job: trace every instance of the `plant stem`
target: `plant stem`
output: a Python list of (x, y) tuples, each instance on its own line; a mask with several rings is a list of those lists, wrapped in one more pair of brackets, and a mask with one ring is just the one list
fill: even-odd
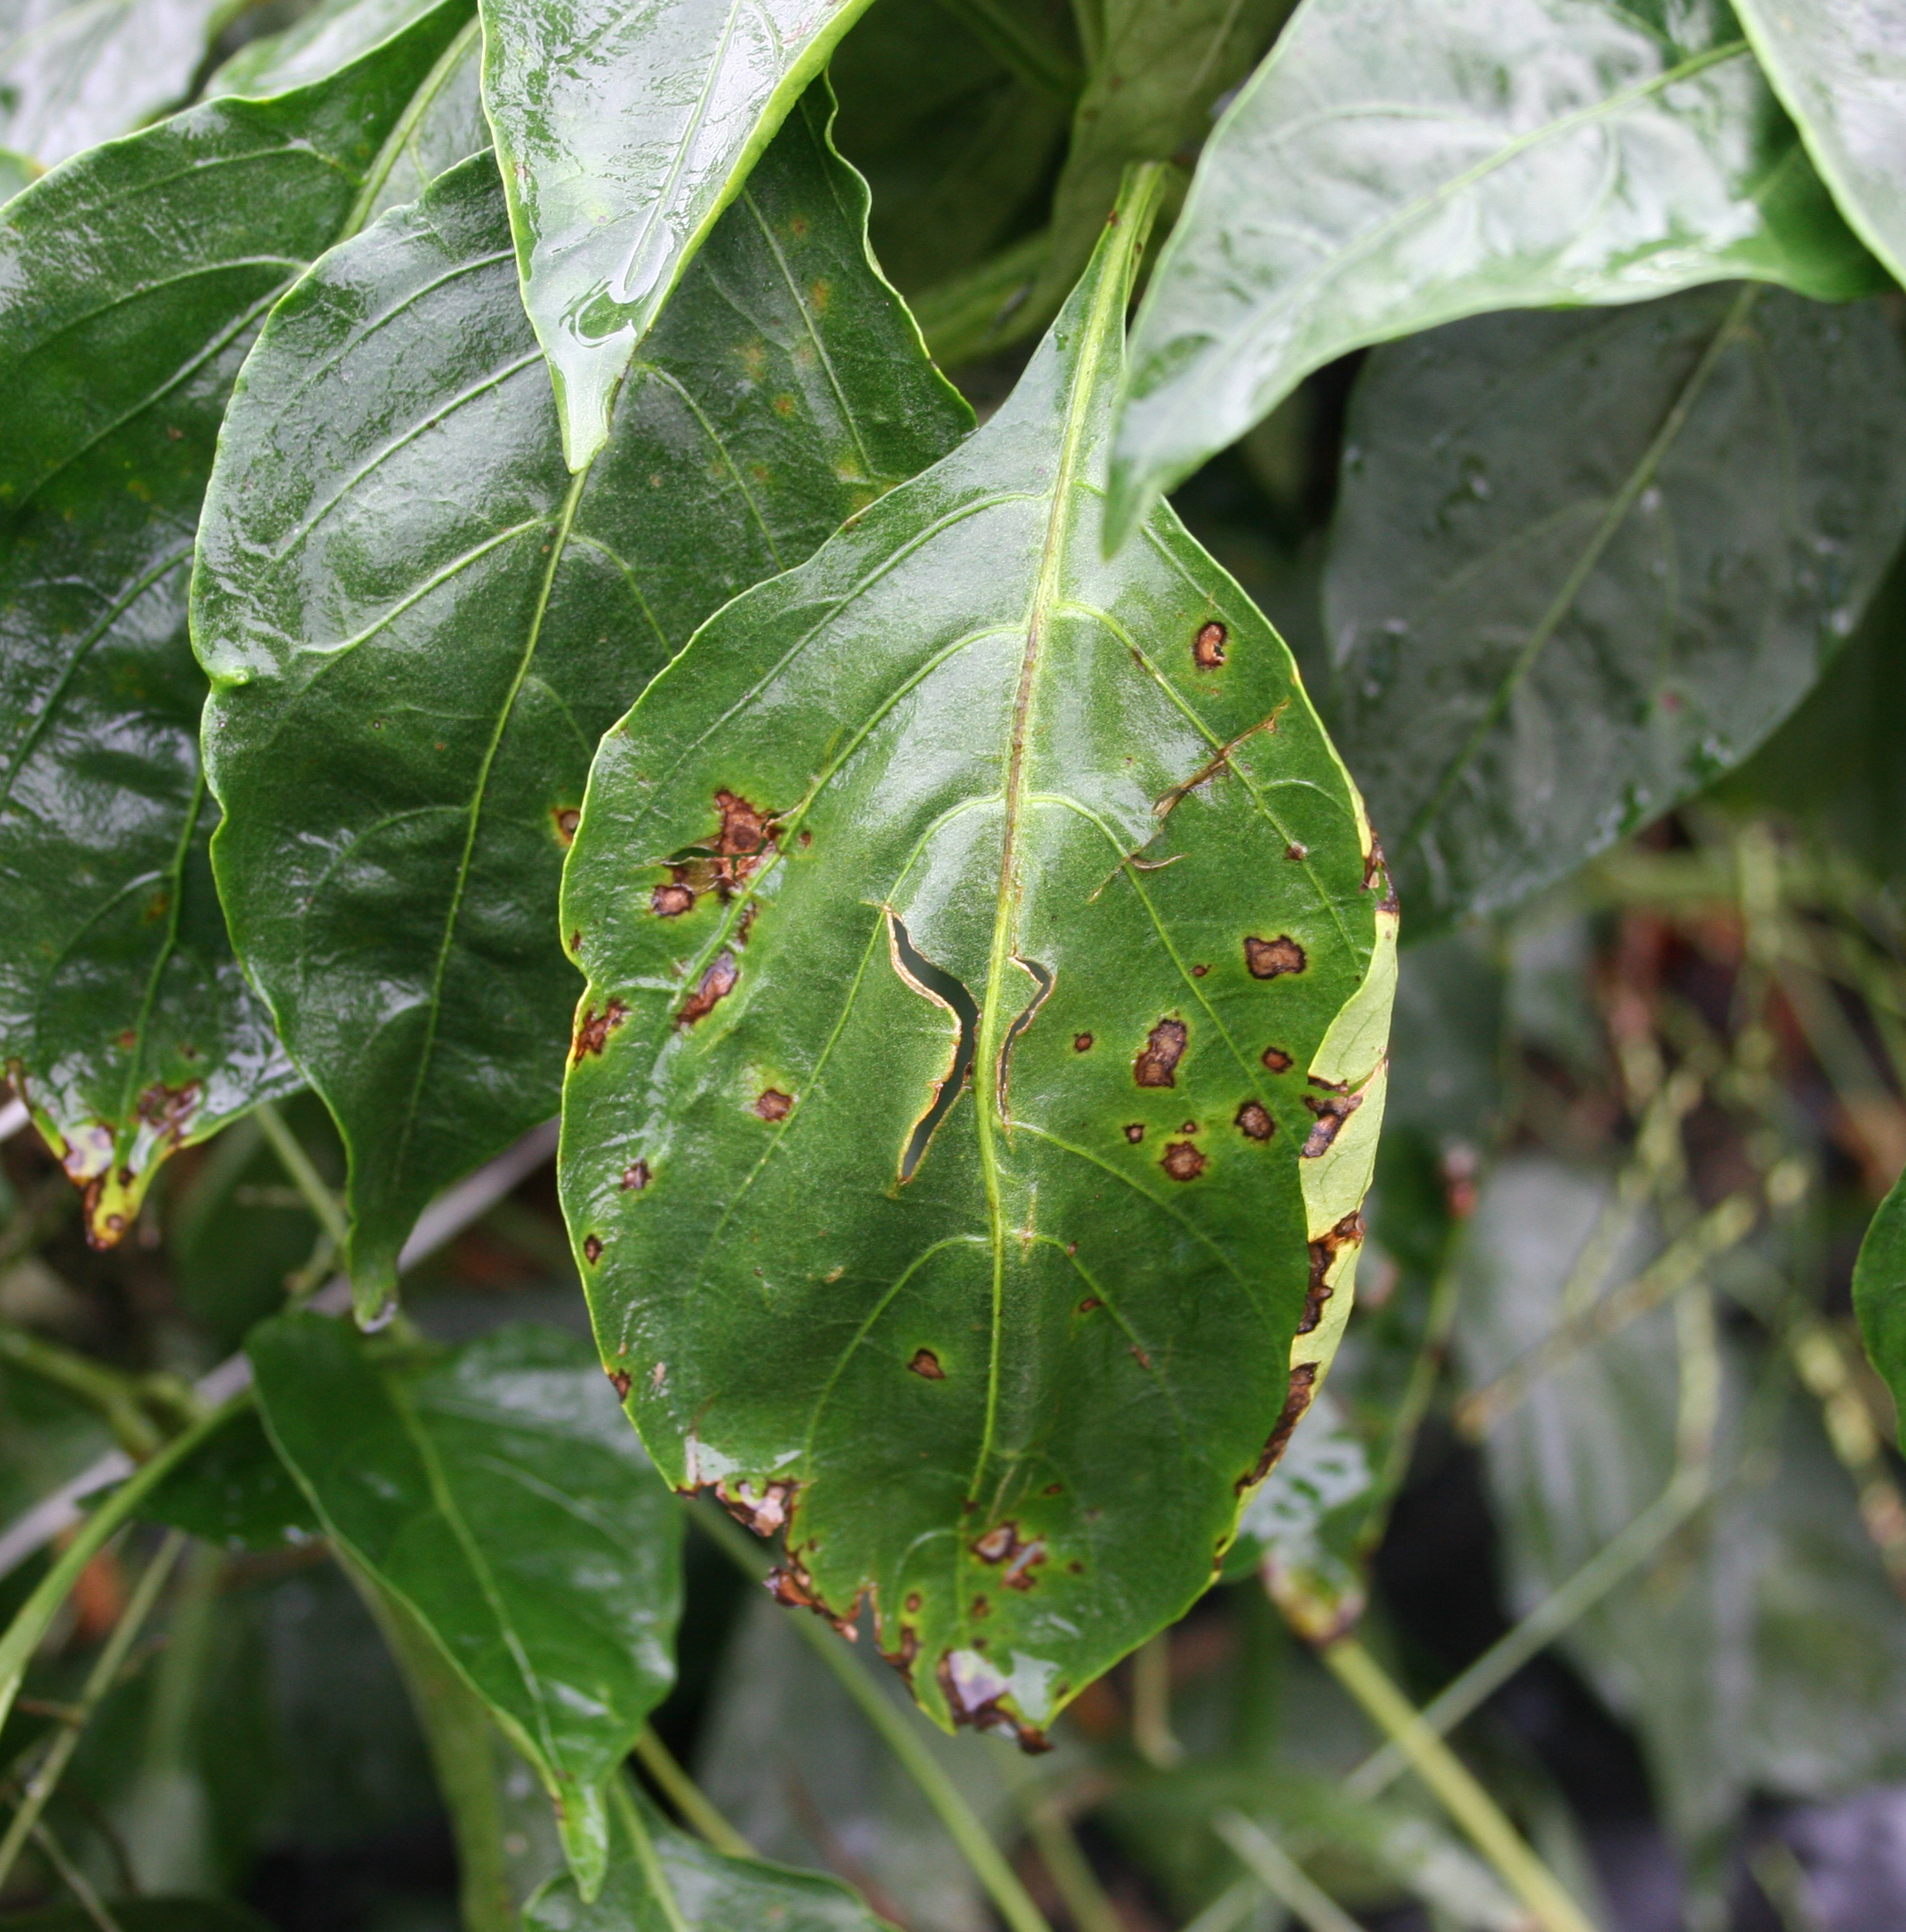
[(1590, 1920), (1519, 1834), (1477, 1781), (1421, 1716), (1355, 1638), (1345, 1635), (1323, 1647), (1319, 1656), (1388, 1738), (1393, 1740), (1437, 1799), (1546, 1932), (1596, 1932)]
[(336, 1250), (342, 1252), (348, 1241), (348, 1224), (335, 1194), (320, 1177), (306, 1151), (273, 1103), (261, 1101), (254, 1110), (260, 1126), (280, 1162)]
[(144, 1499), (182, 1462), (223, 1425), (252, 1400), (251, 1392), (246, 1389), (165, 1445), (77, 1525), (72, 1539), (0, 1638), (0, 1725), (11, 1710), (26, 1669), (59, 1609), (91, 1560), (134, 1515)]
[[(838, 1638), (816, 1618), (795, 1616), (794, 1626), (812, 1646), (906, 1770), (991, 1898), (1010, 1932), (1052, 1932), (1044, 1917), (965, 1798), (922, 1741), (914, 1724), (872, 1681)], [(763, 1579), (760, 1553), (753, 1540), (711, 1503), (691, 1507), (688, 1518), (737, 1567), (759, 1584)]]
[(635, 1756), (687, 1825), (716, 1849), (733, 1856), (748, 1858), (756, 1855), (748, 1840), (721, 1814), (668, 1749), (652, 1726), (645, 1726), (635, 1745)]
[(1356, 1922), (1310, 1878), (1262, 1829), (1240, 1813), (1228, 1810), (1218, 1813), (1212, 1820), (1213, 1829), (1274, 1898), (1297, 1916), (1311, 1932), (1362, 1932)]
[(1254, 1910), (1265, 1889), (1254, 1876), (1248, 1874), (1238, 1878), (1181, 1928), (1181, 1932), (1229, 1932)]
[(77, 1351), (49, 1341), (11, 1323), (0, 1323), (0, 1357), (68, 1391), (95, 1408), (108, 1423), (119, 1445), (135, 1458), (148, 1456), (159, 1446), (162, 1435), (140, 1402), (140, 1386), (136, 1381)]
[(611, 1806), (625, 1827), (649, 1890), (660, 1906), (668, 1921), (670, 1932), (692, 1932), (682, 1915), (679, 1903), (663, 1868), (644, 1820), (625, 1777), (617, 1776), (610, 1781)]
[(1170, 1703), (1170, 1640), (1168, 1630), (1152, 1637), (1133, 1654), (1132, 1661), (1132, 1736), (1134, 1747), (1146, 1761), (1161, 1770), (1170, 1770), (1182, 1761), (1185, 1750), (1171, 1731)]
[(150, 1561), (86, 1680), (78, 1704), (64, 1717), (41, 1761), (27, 1780), (18, 1809), (0, 1845), (0, 1887), (2, 1891), (27, 1837), (34, 1831), (92, 1716), (117, 1682), (127, 1657), (188, 1538), (182, 1532), (170, 1531)]
[(99, 1932), (123, 1932), (122, 1928), (81, 1871), (75, 1866), (49, 1827), (43, 1821), (36, 1827), (35, 1837), (55, 1871)]

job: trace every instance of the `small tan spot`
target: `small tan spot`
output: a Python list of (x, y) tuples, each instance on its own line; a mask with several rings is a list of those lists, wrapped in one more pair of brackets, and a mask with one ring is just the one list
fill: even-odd
[(656, 887), (651, 895), (651, 910), (658, 916), (664, 918), (678, 917), (692, 911), (697, 896), (692, 888), (678, 881)]
[(1181, 1123), (1180, 1132), (1186, 1134), (1192, 1134), (1200, 1131), (1197, 1121), (1194, 1120), (1188, 1120)]
[(1129, 1352), (1142, 1370), (1149, 1371), (1152, 1367), (1152, 1361), (1150, 1356), (1143, 1348), (1135, 1345), (1130, 1348)]
[(552, 816), (559, 841), (566, 848), (572, 844), (580, 821), (580, 808), (563, 806), (553, 809)]
[(1294, 862), (1302, 862), (1308, 858), (1308, 848), (1300, 842), (1293, 841), (1286, 845), (1285, 854), (1287, 860)]
[(1087, 1314), (1098, 1309), (1102, 1304), (1100, 1299), (1094, 1296), (1088, 1296), (1079, 1303), (1076, 1312), (1080, 1314)]
[(1168, 1017), (1161, 1019), (1151, 1031), (1146, 1045), (1135, 1059), (1133, 1071), (1137, 1085), (1150, 1088), (1169, 1088), (1176, 1085), (1175, 1071), (1188, 1042), (1188, 1030), (1183, 1021)]
[(1282, 1073), (1290, 1070), (1294, 1063), (1291, 1055), (1286, 1052), (1275, 1046), (1268, 1046), (1261, 1056), (1262, 1064), (1273, 1073)]
[(685, 1027), (695, 1025), (731, 992), (739, 978), (738, 967), (732, 952), (724, 949), (703, 973), (696, 991), (684, 1004), (677, 1016), (677, 1026)]
[(1084, 1053), (1090, 1050), (1094, 1043), (1094, 1035), (1089, 1032), (1081, 1032), (1075, 1036), (1073, 1044), (1075, 1052)]
[(625, 1401), (628, 1398), (632, 1384), (632, 1377), (625, 1370), (615, 1369), (606, 1371), (619, 1400)]
[(778, 1121), (786, 1117), (793, 1105), (793, 1097), (771, 1087), (763, 1091), (753, 1104), (752, 1109), (762, 1120), (771, 1122)]
[(1253, 978), (1269, 979), (1285, 974), (1303, 972), (1307, 962), (1303, 948), (1287, 935), (1267, 940), (1257, 937), (1246, 937), (1244, 945), (1248, 968)]
[(1197, 667), (1201, 670), (1215, 670), (1226, 662), (1227, 627), (1221, 623), (1212, 621), (1202, 625), (1193, 643), (1193, 656)]
[(1063, 1493), (1063, 1485), (1058, 1482), (1054, 1482), (1046, 1485), (1043, 1493), (1047, 1495), (1057, 1495)]
[(945, 1375), (936, 1354), (931, 1350), (922, 1347), (916, 1351), (908, 1365), (910, 1370), (925, 1379), (935, 1380), (945, 1380)]
[(652, 1178), (651, 1171), (645, 1160), (639, 1159), (625, 1169), (621, 1178), (620, 1185), (623, 1191), (639, 1192), (646, 1188)]
[(905, 1608), (908, 1614), (917, 1614), (922, 1606), (922, 1599), (917, 1591), (909, 1593), (905, 1600)]
[(1275, 1130), (1275, 1123), (1268, 1112), (1257, 1099), (1245, 1101), (1235, 1117), (1235, 1124), (1248, 1138), (1260, 1142), (1271, 1140)]
[(1198, 1178), (1207, 1164), (1207, 1158), (1189, 1141), (1169, 1143), (1159, 1164), (1170, 1178), (1180, 1182), (1189, 1182)]
[(1201, 978), (1208, 974), (1209, 970), (1209, 965), (1204, 964), (1194, 964), (1190, 969), (1193, 978)]
[(583, 1057), (602, 1054), (609, 1034), (622, 1025), (629, 1010), (620, 1000), (611, 997), (598, 1015), (592, 1006), (586, 1007), (576, 1029), (572, 1053), (572, 1064), (579, 1064)]
[(1127, 1124), (1123, 1131), (1125, 1137), (1128, 1142), (1136, 1145), (1143, 1140), (1145, 1133), (1144, 1124), (1138, 1122)]
[(598, 1262), (603, 1251), (603, 1244), (599, 1237), (592, 1234), (584, 1239), (583, 1251), (586, 1260), (592, 1265)]

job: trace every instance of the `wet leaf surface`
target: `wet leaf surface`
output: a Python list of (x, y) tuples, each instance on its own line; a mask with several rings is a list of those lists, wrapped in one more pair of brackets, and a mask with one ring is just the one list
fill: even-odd
[(562, 460), (544, 361), (521, 315), (494, 163), (479, 157), (323, 264), (278, 310), (250, 361), (225, 430), (201, 548), (194, 634), (214, 686), (205, 736), (211, 780), (229, 815), (215, 858), (237, 944), (295, 1054), (334, 1112), (351, 1154), (352, 1273), (367, 1312), (395, 1291), (396, 1255), (427, 1200), (555, 1111), (577, 983), (558, 941), (558, 885), (596, 739), (702, 619), (732, 594), (807, 556), (844, 517), (945, 452), (970, 419), (864, 254), (864, 190), (826, 145), (824, 91), (799, 108), (683, 286), (619, 398), (614, 436), (592, 466), (572, 478)]
[(234, 93), (256, 98), (287, 93), (329, 77), (430, 11), (432, 0), (321, 0), (284, 31), (251, 40), (218, 67), (206, 84), (204, 93), (213, 98)]
[(1734, 0), (1741, 23), (1778, 96), (1794, 118), (1815, 165), (1832, 188), (1845, 218), (1897, 278), (1906, 277), (1906, 43), (1902, 43), (1898, 9), (1879, 0)]
[(108, 1246), (132, 1222), (157, 1162), (296, 1078), (232, 954), (206, 855), (217, 812), (204, 794), (197, 744), (205, 685), (187, 641), (187, 591), (196, 520), (227, 396), (251, 332), (282, 288), (347, 226), (381, 164), (381, 144), (460, 21), (454, 4), (441, 8), (330, 82), (271, 103), (213, 103), (81, 158), (7, 203), (0, 215), (0, 373), (9, 400), (0, 446), (0, 1053), (22, 1083), (41, 1129), (86, 1193), (92, 1238)]
[(713, 1485), (759, 1531), (788, 1526), (780, 1595), (845, 1616), (871, 1590), (880, 1638), (932, 1715), (1037, 1734), (1072, 1694), (1195, 1597), (1340, 1330), (1380, 1106), (1395, 932), (1353, 793), (1274, 633), (1165, 509), (1114, 563), (1099, 557), (1097, 513), (1126, 296), (1147, 210), (1128, 208), (1008, 403), (961, 450), (858, 518), (812, 560), (727, 606), (602, 743), (569, 866), (563, 921), (589, 973), (565, 1096), (563, 1192), (603, 1351), (666, 1477)]
[(1425, 14), (1396, 0), (1306, 0), (1207, 143), (1185, 213), (1162, 256), (1133, 331), (1133, 375), (1113, 477), (1114, 528), (1262, 417), (1307, 374), (1351, 350), (1485, 311), (1560, 304), (1626, 304), (1730, 276), (1765, 278), (1822, 299), (1843, 299), (1884, 285), (1879, 269), (1839, 218), (1724, 5), (1712, 0), (1644, 18), (1612, 0), (1497, 0)]
[(786, 0), (486, 0), (485, 103), (497, 139), (525, 306), (553, 379), (563, 447), (572, 467), (587, 464), (610, 436), (617, 392), (638, 347), (769, 141), (868, 1), (841, 0), (830, 10)]
[(1697, 791), (1750, 753), (1804, 695), (1855, 627), (1906, 526), (1906, 363), (1875, 305), (1825, 308), (1777, 291), (1722, 286), (1622, 310), (1475, 318), (1373, 355), (1353, 397), (1341, 496), (1325, 573), (1325, 629), (1333, 658), (1330, 715), (1389, 852), (1412, 929), (1516, 902)]
[(673, 1679), (673, 1642), (681, 1598), (679, 1512), (630, 1432), (586, 1341), (526, 1324), (496, 1331), (436, 1365), (382, 1354), (342, 1322), (297, 1314), (262, 1324), (248, 1343), (266, 1428), (335, 1542), (410, 1609), (540, 1776), (558, 1806), (569, 1859), (593, 1893), (610, 1853), (605, 1787)]

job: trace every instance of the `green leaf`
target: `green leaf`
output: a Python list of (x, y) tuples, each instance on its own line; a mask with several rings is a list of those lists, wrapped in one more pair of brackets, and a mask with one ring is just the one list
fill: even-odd
[(349, 224), (390, 165), (379, 152), (459, 22), (460, 7), (448, 2), (328, 84), (269, 103), (213, 103), (74, 160), (0, 208), (0, 375), (7, 395), (7, 435), (0, 442), (0, 1049), (47, 1141), (86, 1193), (90, 1237), (108, 1246), (132, 1222), (157, 1163), (296, 1078), (232, 954), (205, 852), (216, 815), (204, 795), (197, 744), (205, 686), (186, 637), (187, 588), (194, 526), (227, 397), (250, 332), (291, 276)]
[(1897, 1183), (1876, 1211), (1863, 1239), (1852, 1277), (1853, 1303), (1869, 1359), (1893, 1392), (1900, 1416), (1906, 1418), (1906, 1178)]
[(188, 96), (208, 42), (232, 8), (226, 0), (0, 0), (0, 144), (48, 166), (140, 126)]
[(668, 1824), (649, 1800), (619, 1777), (610, 1788), (617, 1823), (615, 1852), (602, 1891), (591, 1903), (572, 1878), (558, 1879), (531, 1901), (522, 1916), (526, 1932), (738, 1932), (738, 1928), (772, 1927), (774, 1932), (882, 1932), (881, 1923), (845, 1886), (834, 1880), (720, 1853)]
[(602, 742), (566, 879), (563, 924), (590, 975), (565, 1094), (562, 1188), (606, 1360), (631, 1384), (630, 1411), (671, 1484), (709, 1485), (761, 1532), (789, 1524), (780, 1594), (844, 1617), (870, 1590), (880, 1638), (933, 1716), (1037, 1734), (1070, 1695), (1196, 1597), (1340, 1332), (1379, 1111), (1395, 935), (1355, 796), (1271, 629), (1164, 509), (1115, 566), (1100, 561), (1095, 528), (1125, 304), (1150, 205), (1137, 189), (1008, 403), (960, 451), (850, 522), (812, 561), (727, 605)]
[(242, 1410), (146, 1497), (139, 1512), (142, 1519), (170, 1525), (218, 1547), (262, 1552), (280, 1551), (323, 1533), (308, 1499), (272, 1447), (256, 1408)]
[(558, 1805), (567, 1853), (588, 1893), (597, 1890), (609, 1850), (605, 1786), (673, 1681), (673, 1637), (680, 1604), (680, 1514), (625, 1426), (587, 1344), (554, 1331), (519, 1326), (493, 1332), (434, 1368), (381, 1352), (339, 1322), (295, 1314), (263, 1323), (247, 1342), (267, 1431), (318, 1510), (328, 1534), (416, 1617), (539, 1776)]
[(1104, 45), (1075, 112), (1067, 160), (1054, 194), (1051, 247), (1029, 303), (1049, 314), (1077, 277), (1114, 202), (1124, 165), (1137, 160), (1174, 159), (1200, 144), (1210, 128), (1212, 106), (1248, 74), (1292, 8), (1291, 0), (1108, 0), (1104, 9)]
[(1332, 720), (1384, 839), (1415, 927), (1514, 903), (1704, 786), (1748, 753), (1805, 694), (1854, 627), (1906, 528), (1906, 361), (1875, 304), (1831, 309), (1750, 286), (1702, 289), (1629, 309), (1475, 318), (1372, 356), (1352, 400), (1343, 488), (1325, 574), (1325, 629), (1333, 658)]
[(553, 380), (563, 452), (571, 469), (581, 470), (609, 439), (617, 392), (639, 345), (654, 325), (685, 270), (778, 128), (869, 0), (840, 0), (828, 12), (802, 0), (767, 0), (739, 11), (724, 0), (485, 0), (484, 100), (498, 146), (525, 308)]
[(1561, 304), (1624, 304), (1736, 275), (1769, 280), (1825, 300), (1874, 292), (1884, 277), (1839, 217), (1721, 0), (1640, 12), (1611, 0), (1490, 0), (1427, 11), (1401, 0), (1306, 0), (1206, 146), (1183, 217), (1162, 256), (1133, 332), (1133, 374), (1113, 469), (1109, 533), (1119, 535), (1149, 502), (1267, 414), (1308, 373), (1351, 350), (1484, 311)]
[(1776, 93), (1794, 120), (1815, 165), (1831, 188), (1846, 221), (1898, 279), (1906, 276), (1906, 53), (1896, 12), (1874, 0), (1734, 0), (1740, 20)]
[(204, 88), (208, 98), (239, 94), (255, 98), (271, 97), (326, 79), (429, 12), (435, 0), (322, 0), (287, 29), (250, 41), (214, 71)]
[(544, 360), (521, 317), (494, 163), (477, 158), (320, 265), (278, 308), (249, 361), (224, 433), (201, 543), (194, 631), (214, 688), (204, 727), (208, 769), (227, 817), (213, 854), (237, 943), (294, 1054), (335, 1113), (350, 1152), (351, 1271), (366, 1317), (395, 1294), (397, 1254), (427, 1200), (554, 1112), (577, 983), (556, 939), (559, 872), (597, 739), (705, 615), (736, 591), (807, 555), (843, 518), (944, 452), (970, 419), (864, 252), (864, 189), (826, 146), (825, 91), (802, 105), (689, 277), (620, 397), (614, 436), (593, 465), (572, 478), (562, 460)]

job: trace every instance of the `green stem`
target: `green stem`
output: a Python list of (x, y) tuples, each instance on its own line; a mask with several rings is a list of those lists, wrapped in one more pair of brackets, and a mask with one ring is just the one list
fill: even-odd
[(652, 1726), (645, 1726), (635, 1745), (635, 1756), (684, 1822), (714, 1848), (735, 1857), (751, 1858), (756, 1855), (748, 1841), (716, 1809), (669, 1752)]
[(663, 1869), (640, 1810), (625, 1779), (620, 1776), (611, 1779), (610, 1788), (611, 1804), (625, 1827), (650, 1892), (658, 1901), (668, 1922), (670, 1932), (692, 1932)]
[(1132, 1740), (1139, 1754), (1157, 1768), (1169, 1771), (1182, 1761), (1185, 1750), (1171, 1730), (1170, 1687), (1170, 1633), (1165, 1630), (1147, 1641), (1132, 1657)]
[(129, 1652), (188, 1538), (181, 1532), (170, 1533), (148, 1565), (87, 1678), (78, 1703), (63, 1719), (43, 1758), (26, 1781), (19, 1808), (0, 1846), (0, 1888), (2, 1891), (27, 1838), (35, 1831), (45, 1805), (57, 1787), (87, 1726), (102, 1701), (117, 1683)]
[(1362, 1932), (1356, 1921), (1315, 1883), (1262, 1829), (1238, 1811), (1221, 1811), (1212, 1819), (1213, 1829), (1267, 1890), (1313, 1932)]
[(141, 1404), (139, 1383), (84, 1356), (8, 1323), (0, 1325), (0, 1358), (68, 1391), (95, 1408), (108, 1423), (119, 1445), (136, 1458), (151, 1455), (160, 1442), (161, 1434)]
[[(911, 1777), (990, 1897), (1010, 1932), (1051, 1932), (1050, 1926), (970, 1806), (921, 1738), (913, 1720), (893, 1705), (869, 1679), (839, 1640), (816, 1618), (796, 1615), (793, 1626), (812, 1647)], [(689, 1509), (689, 1519), (741, 1571), (757, 1584), (764, 1579), (759, 1546), (713, 1504), (704, 1503)]]
[(348, 1224), (333, 1191), (323, 1181), (302, 1145), (272, 1102), (258, 1102), (254, 1111), (261, 1128), (285, 1171), (337, 1251), (342, 1251), (348, 1240)]
[(50, 1828), (43, 1821), (36, 1827), (36, 1839), (60, 1878), (72, 1893), (78, 1905), (99, 1932), (123, 1932), (121, 1927), (88, 1879), (69, 1858)]
[(1590, 1920), (1516, 1831), (1479, 1782), (1430, 1727), (1356, 1638), (1346, 1635), (1323, 1647), (1319, 1656), (1386, 1736), (1395, 1742), (1421, 1779), (1545, 1932), (1596, 1932)]
[(0, 1638), (0, 1724), (3, 1724), (17, 1696), (27, 1667), (59, 1609), (89, 1563), (136, 1513), (146, 1497), (199, 1446), (253, 1399), (248, 1389), (203, 1418), (159, 1450), (77, 1526), (73, 1538)]

